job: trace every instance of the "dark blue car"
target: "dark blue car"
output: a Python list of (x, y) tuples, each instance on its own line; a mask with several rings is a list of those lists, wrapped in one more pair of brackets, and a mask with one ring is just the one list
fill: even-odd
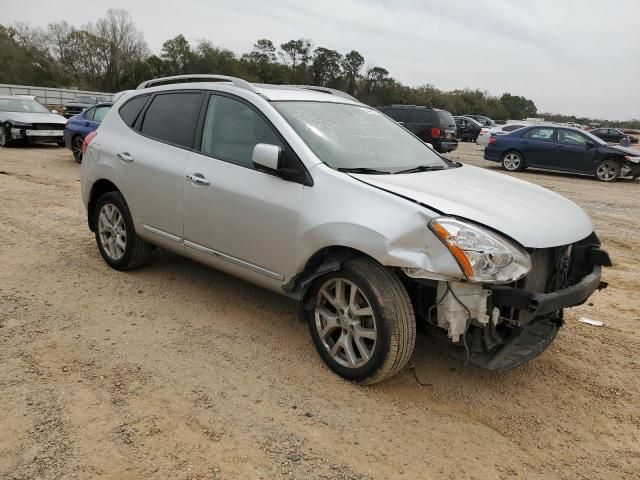
[(70, 118), (66, 124), (64, 131), (64, 138), (65, 146), (71, 150), (75, 159), (78, 163), (82, 163), (82, 144), (86, 135), (91, 132), (97, 129), (111, 107), (112, 103), (99, 103)]
[(491, 137), (484, 153), (484, 158), (491, 161), (498, 162), (508, 171), (516, 171), (531, 167), (536, 168), (590, 175), (606, 182), (614, 181), (621, 177), (632, 176), (634, 179), (640, 177), (640, 150), (609, 145), (598, 137), (580, 129), (550, 125), (537, 125), (522, 128), (505, 135)]

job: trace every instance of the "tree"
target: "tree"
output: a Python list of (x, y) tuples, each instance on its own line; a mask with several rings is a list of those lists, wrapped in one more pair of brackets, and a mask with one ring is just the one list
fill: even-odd
[(311, 57), (310, 53), (312, 46), (311, 40), (300, 39), (296, 40), (291, 40), (280, 45), (281, 50), (280, 55), (286, 65), (290, 66), (291, 70), (291, 73), (289, 81), (294, 84), (299, 83), (305, 83), (306, 81), (304, 77), (306, 73), (306, 67)]
[(521, 119), (531, 117), (535, 117), (537, 113), (537, 109), (533, 101), (521, 96), (516, 96), (506, 93), (501, 96), (500, 101), (507, 113), (509, 119)]
[(174, 38), (166, 41), (163, 44), (160, 57), (165, 63), (165, 69), (168, 74), (176, 75), (189, 73), (193, 62), (194, 56), (189, 43), (182, 34), (180, 34)]
[(375, 66), (373, 67), (369, 67), (366, 72), (365, 79), (367, 95), (371, 96), (375, 93), (377, 88), (384, 86), (384, 84), (390, 80), (389, 73), (385, 68)]
[(265, 39), (259, 39), (253, 46), (253, 50), (248, 54), (244, 54), (243, 59), (251, 71), (252, 69), (258, 77), (260, 81), (267, 83), (270, 82), (273, 76), (271, 66), (276, 62), (276, 49), (271, 40)]
[(341, 72), (341, 64), (342, 56), (339, 52), (322, 47), (319, 47), (314, 50), (313, 62), (312, 66), (313, 70), (313, 84), (320, 86), (332, 86), (340, 76)]
[(349, 94), (355, 94), (356, 82), (360, 75), (360, 71), (364, 65), (365, 61), (363, 56), (359, 52), (352, 50), (343, 57), (342, 62), (342, 68), (346, 82), (346, 89)]
[(131, 16), (125, 9), (108, 9), (106, 17), (98, 19), (94, 33), (106, 43), (105, 51), (107, 67), (103, 82), (103, 88), (109, 91), (118, 90), (121, 86), (121, 76), (128, 63), (134, 63), (146, 55), (148, 49), (141, 33), (136, 27)]

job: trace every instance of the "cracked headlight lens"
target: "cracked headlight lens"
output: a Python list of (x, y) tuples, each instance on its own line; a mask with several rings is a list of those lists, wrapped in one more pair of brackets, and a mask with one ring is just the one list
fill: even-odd
[(531, 260), (529, 254), (523, 249), (495, 233), (481, 227), (449, 217), (440, 217), (431, 221), (429, 227), (449, 250), (456, 260), (467, 280), (474, 282), (487, 283), (510, 283), (524, 277), (531, 269)]

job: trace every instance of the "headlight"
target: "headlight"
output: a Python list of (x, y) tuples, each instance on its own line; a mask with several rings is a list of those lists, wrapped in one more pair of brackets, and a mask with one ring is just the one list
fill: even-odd
[(629, 161), (635, 163), (640, 163), (640, 156), (637, 156), (625, 155), (624, 158)]
[(32, 127), (32, 124), (30, 123), (20, 122), (16, 121), (12, 121), (11, 123), (12, 127), (23, 128), (27, 128)]
[(429, 227), (435, 234), (447, 247), (458, 263), (467, 280), (475, 282), (490, 283), (509, 283), (524, 277), (531, 269), (531, 262), (529, 254), (522, 249), (496, 234), (483, 228), (448, 217), (440, 217), (431, 221)]

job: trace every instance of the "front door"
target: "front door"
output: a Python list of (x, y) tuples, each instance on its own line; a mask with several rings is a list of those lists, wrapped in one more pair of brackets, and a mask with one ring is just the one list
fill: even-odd
[(593, 145), (585, 135), (575, 131), (562, 129), (558, 129), (558, 136), (554, 158), (554, 165), (552, 168), (580, 173), (592, 173), (594, 165), (595, 151)]
[(185, 252), (197, 259), (267, 287), (278, 288), (295, 273), (295, 251), (298, 227), (298, 213), (306, 187), (255, 169), (252, 160), (253, 148), (259, 143), (278, 145), (291, 162), (300, 162), (267, 120), (251, 105), (235, 97), (213, 94), (208, 98), (199, 145), (189, 156), (184, 181), (184, 236)]

